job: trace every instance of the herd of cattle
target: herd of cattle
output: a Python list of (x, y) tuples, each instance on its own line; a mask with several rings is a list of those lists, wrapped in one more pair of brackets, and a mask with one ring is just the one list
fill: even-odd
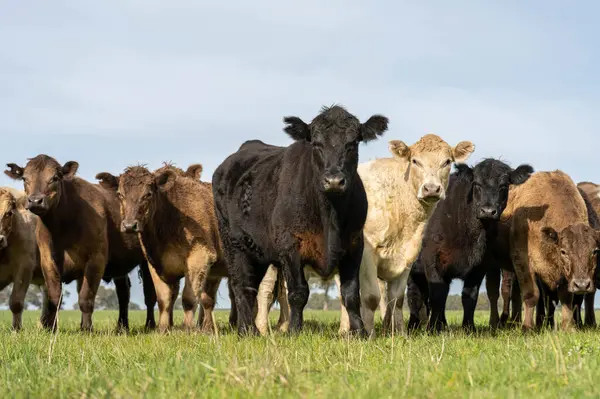
[[(472, 167), (465, 164), (476, 146), (465, 140), (452, 147), (436, 135), (426, 135), (411, 146), (395, 139), (388, 144), (392, 156), (358, 164), (360, 143), (375, 140), (388, 129), (388, 118), (376, 114), (363, 123), (340, 106), (326, 107), (308, 124), (297, 117), (284, 117), (285, 131), (295, 142), (287, 147), (272, 146), (257, 140), (247, 141), (217, 168), (210, 183), (200, 181), (202, 166), (193, 164), (185, 171), (169, 163), (154, 172), (141, 165), (127, 168), (118, 176), (99, 172), (96, 185), (76, 176), (77, 162), (62, 164), (44, 154), (31, 159), (24, 167), (9, 163), (6, 175), (23, 183), (24, 191), (0, 188), (0, 290), (13, 283), (9, 304), (15, 329), (21, 328), (24, 299), (30, 283), (42, 287), (44, 295), (41, 324), (55, 330), (63, 283), (77, 281), (82, 330), (91, 330), (95, 297), (101, 280), (114, 281), (119, 303), (118, 328), (128, 329), (129, 273), (139, 265), (147, 309), (146, 328), (155, 328), (154, 307), (158, 301), (160, 332), (173, 326), (173, 305), (178, 296), (180, 281), (183, 277), (184, 328), (195, 328), (194, 313), (200, 302), (198, 324), (205, 333), (213, 331), (216, 294), (222, 278), (228, 278), (232, 308), (229, 322), (243, 334), (267, 333), (269, 310), (277, 299), (282, 307), (277, 329), (297, 331), (303, 327), (303, 310), (309, 298), (308, 274), (336, 279), (342, 302), (340, 333), (372, 334), (375, 309), (382, 307), (384, 331), (406, 332), (402, 309), (406, 293), (410, 310), (409, 331), (424, 325), (432, 332), (446, 328), (445, 306), (452, 279), (463, 279), (464, 329), (474, 330), (474, 312), (484, 276), (491, 305), (490, 326), (494, 328), (521, 322), (524, 329), (554, 324), (554, 306), (560, 301), (563, 330), (583, 325), (580, 308), (585, 300), (585, 325), (595, 325), (593, 308), (600, 237), (600, 186), (587, 182), (577, 185), (562, 171), (536, 172), (527, 164), (514, 169), (498, 159), (486, 159)], [(505, 303), (501, 317), (497, 309), (500, 292)]]

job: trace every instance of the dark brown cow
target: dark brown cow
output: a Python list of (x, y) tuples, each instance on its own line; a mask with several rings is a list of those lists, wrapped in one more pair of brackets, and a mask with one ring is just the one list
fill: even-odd
[(533, 328), (533, 311), (540, 297), (540, 291), (537, 283), (538, 279), (547, 295), (555, 295), (562, 304), (562, 329), (572, 329), (574, 320), (572, 307), (574, 294), (587, 294), (595, 291), (594, 282), (600, 233), (590, 226), (585, 201), (570, 177), (561, 171), (535, 173), (527, 182), (511, 191), (503, 219), (510, 224), (510, 247), (511, 257), (525, 304), (523, 327), (525, 330)]
[(119, 182), (119, 195), (123, 220), (121, 228), (124, 232), (133, 233), (139, 236), (148, 259), (159, 302), (159, 329), (163, 331), (172, 326), (172, 313), (173, 305), (178, 293), (178, 283), (181, 278), (186, 277), (182, 300), (185, 314), (184, 319), (184, 327), (192, 328), (195, 308), (198, 302), (202, 302), (203, 314), (202, 330), (211, 333), (214, 329), (212, 312), (216, 302), (216, 295), (221, 279), (227, 276), (226, 268), (224, 263), (214, 210), (211, 185), (199, 181), (202, 169), (201, 165), (191, 165), (186, 172), (169, 164), (153, 172), (142, 166), (130, 167), (120, 176), (111, 178)]
[[(10, 163), (5, 174), (14, 179), (23, 181), (27, 198), (26, 208), (40, 217), (44, 228), (38, 230), (42, 267), (48, 291), (48, 313), (43, 325), (53, 327), (61, 291), (61, 282), (78, 281), (79, 305), (82, 312), (81, 325), (82, 330), (92, 330), (92, 316), (96, 294), (101, 281), (114, 279), (119, 300), (119, 328), (128, 328), (128, 309), (130, 289), (128, 274), (134, 267), (145, 261), (137, 239), (120, 233), (119, 205), (115, 192), (90, 183), (75, 176), (79, 164), (72, 161), (62, 165), (48, 155), (40, 155), (28, 161), (24, 168)], [(65, 257), (72, 260), (65, 263)]]

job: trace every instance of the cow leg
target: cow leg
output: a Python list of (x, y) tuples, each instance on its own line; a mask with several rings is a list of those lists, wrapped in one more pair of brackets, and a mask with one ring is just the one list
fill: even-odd
[(491, 267), (486, 274), (486, 290), (490, 306), (490, 315), (489, 324), (492, 329), (505, 326), (508, 315), (503, 312), (506, 308), (506, 302), (503, 303), (504, 308), (501, 319), (498, 313), (498, 303), (500, 288), (501, 270), (496, 267)]
[(536, 306), (536, 327), (539, 329), (543, 328), (544, 324), (547, 320), (546, 319), (546, 307), (550, 299), (544, 292), (543, 287), (539, 287), (540, 293), (540, 297)]
[(338, 273), (334, 275), (334, 280), (339, 293), (340, 307), (340, 326), (338, 332), (340, 334), (347, 334), (350, 330), (350, 323), (348, 313), (341, 295), (341, 281)]
[(403, 316), (403, 306), (408, 277), (410, 273), (410, 269), (406, 268), (396, 280), (389, 281), (387, 282), (388, 290), (388, 303), (385, 316), (383, 322), (384, 331), (388, 332), (397, 331), (402, 334), (406, 334)]
[(573, 308), (573, 317), (575, 325), (579, 329), (583, 327), (583, 322), (581, 314), (581, 308), (583, 304), (584, 299), (584, 295), (573, 295), (572, 310)]
[(484, 265), (478, 265), (467, 276), (464, 283), (462, 294), (463, 313), (464, 311), (462, 327), (469, 332), (474, 332), (475, 330), (474, 316), (478, 299), (480, 287), (486, 271)]
[(46, 295), (47, 303), (44, 310), (41, 315), (40, 321), (42, 326), (47, 329), (56, 330), (57, 326), (57, 313), (60, 305), (62, 290), (61, 270), (64, 259), (64, 252), (60, 253), (62, 255), (55, 258), (54, 254), (59, 255), (58, 249), (56, 253), (52, 249), (52, 242), (50, 234), (41, 223), (38, 223), (36, 234), (40, 255), (40, 263), (45, 283), (44, 287)]
[(269, 313), (274, 301), (274, 294), (276, 287), (278, 276), (278, 270), (274, 265), (270, 265), (268, 268), (266, 273), (259, 286), (257, 297), (257, 305), (258, 311), (255, 320), (256, 325), (261, 335), (268, 335), (269, 319)]
[(387, 300), (387, 288), (386, 283), (384, 280), (378, 279), (378, 282), (380, 294), (380, 301), (379, 305), (380, 315), (382, 320), (384, 319), (388, 301)]
[(511, 272), (507, 272), (510, 276), (510, 280), (511, 282), (510, 287), (511, 291), (510, 298), (510, 305), (512, 306), (512, 310), (510, 320), (511, 324), (517, 325), (521, 323), (522, 307), (521, 293), (518, 281), (515, 277), (515, 274)]
[(170, 298), (170, 305), (171, 303), (170, 309), (168, 312), (168, 319), (169, 327), (173, 327), (174, 325), (174, 305), (179, 295), (180, 284), (181, 280), (178, 280), (178, 281), (170, 285), (169, 286), (171, 295)]
[(524, 331), (531, 330), (534, 326), (534, 310), (539, 300), (540, 294), (537, 284), (535, 282), (535, 277), (533, 273), (530, 269), (527, 250), (520, 249), (518, 252), (513, 250), (512, 258), (519, 285), (521, 289), (523, 301), (525, 304), (525, 312), (522, 327)]
[(229, 324), (231, 328), (235, 328), (237, 325), (237, 319), (238, 319), (236, 302), (231, 278), (229, 276), (228, 281), (228, 286), (230, 301), (230, 307)]
[(363, 252), (359, 273), (361, 302), (361, 312), (363, 323), (368, 334), (372, 334), (374, 329), (374, 314), (380, 302), (380, 293), (377, 274), (377, 267), (375, 263), (371, 249), (368, 245), (365, 245)]
[(184, 283), (184, 287), (182, 293), (182, 305), (184, 313), (184, 317), (182, 325), (185, 330), (190, 331), (194, 328), (194, 317), (197, 306), (197, 295), (195, 291), (194, 292), (194, 287), (190, 279), (189, 274), (186, 274)]
[(349, 320), (349, 333), (359, 333), (362, 337), (367, 335), (361, 315), (360, 278), (360, 266), (362, 258), (363, 245), (362, 241), (347, 251), (340, 263), (343, 267), (339, 269), (340, 283), (341, 288), (340, 291), (343, 303), (347, 311)]
[(143, 262), (140, 266), (140, 271), (142, 279), (143, 287), (144, 299), (147, 310), (147, 313), (145, 327), (147, 329), (156, 329), (156, 324), (154, 311), (157, 301), (157, 297), (156, 292), (148, 266), (148, 262)]
[(288, 292), (286, 282), (282, 275), (278, 273), (277, 284), (277, 299), (280, 305), (280, 309), (279, 320), (275, 328), (282, 332), (286, 332), (289, 330), (290, 318), (290, 308), (288, 300)]
[(511, 293), (511, 289), (514, 279), (514, 275), (508, 271), (504, 270), (500, 273), (502, 274), (501, 293), (503, 301), (503, 309), (502, 314), (500, 320), (500, 327), (506, 327), (510, 317)]
[(232, 285), (236, 304), (236, 313), (238, 333), (242, 335), (250, 334), (255, 335), (260, 334), (255, 324), (254, 310), (257, 304), (257, 294), (259, 286), (266, 272), (267, 268), (252, 262), (245, 253), (226, 248), (227, 261), (229, 274), (232, 281)]
[(114, 280), (119, 307), (119, 314), (117, 326), (117, 330), (122, 330), (129, 331), (128, 313), (128, 309), (130, 300), (130, 296), (131, 282), (128, 276), (116, 278)]
[(596, 328), (596, 321), (594, 308), (595, 296), (595, 292), (585, 295), (585, 320), (584, 322), (586, 327), (592, 328)]
[(213, 314), (216, 303), (217, 294), (221, 281), (220, 276), (215, 278), (207, 278), (205, 281), (204, 287), (201, 298), (201, 303), (203, 310), (203, 320), (201, 328), (204, 333), (210, 334), (214, 333), (216, 327), (213, 321)]
[(290, 253), (282, 256), (281, 261), (282, 268), (286, 281), (288, 289), (288, 299), (290, 307), (290, 324), (289, 331), (295, 333), (301, 331), (303, 324), (303, 311), (308, 301), (309, 293), (309, 288), (303, 268), (301, 264), (299, 254), (294, 251), (290, 251)]
[(104, 255), (97, 254), (92, 256), (92, 259), (86, 264), (79, 294), (79, 306), (82, 313), (81, 320), (81, 331), (92, 331), (93, 329), (92, 317), (94, 309), (96, 295), (106, 266), (106, 260)]
[(173, 296), (173, 287), (164, 282), (157, 273), (153, 266), (149, 263), (148, 268), (156, 291), (157, 301), (158, 301), (159, 315), (158, 330), (162, 333), (167, 331), (172, 325), (172, 315), (174, 303)]
[(440, 279), (437, 281), (429, 281), (429, 288), (431, 311), (430, 318), (426, 329), (431, 332), (435, 331), (440, 332), (448, 326), (448, 324), (445, 315), (445, 308), (450, 286), (451, 285)]
[(423, 309), (426, 308), (426, 303), (428, 300), (429, 295), (427, 281), (425, 276), (423, 273), (411, 272), (409, 275), (407, 287), (407, 295), (410, 312), (410, 316), (408, 324), (408, 331), (410, 332), (418, 329), (426, 320), (426, 318), (422, 318)]
[(17, 271), (16, 275), (13, 281), (12, 292), (9, 301), (9, 307), (13, 316), (12, 326), (15, 331), (19, 331), (22, 327), (22, 315), (25, 304), (25, 297), (31, 281), (32, 273), (32, 268), (27, 265), (19, 265)]
[(569, 293), (566, 287), (558, 287), (558, 296), (561, 303), (561, 328), (563, 331), (574, 330), (573, 307), (572, 305), (573, 301), (573, 294)]

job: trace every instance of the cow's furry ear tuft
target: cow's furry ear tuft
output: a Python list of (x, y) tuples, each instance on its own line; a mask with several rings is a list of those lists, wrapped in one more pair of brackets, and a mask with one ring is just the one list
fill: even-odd
[(6, 175), (12, 179), (17, 180), (21, 180), (23, 179), (24, 169), (21, 167), (13, 163), (10, 163), (6, 166), (10, 169), (8, 169), (4, 171), (5, 175)]
[(119, 185), (119, 177), (115, 176), (110, 173), (106, 172), (102, 172), (97, 174), (95, 178), (99, 181), (99, 185), (104, 188), (107, 189), (117, 189)]
[(292, 116), (287, 116), (289, 117), (284, 117), (283, 122), (287, 125), (284, 130), (293, 140), (298, 141), (304, 140), (306, 141), (310, 141), (310, 129), (308, 125), (298, 117)]
[(186, 171), (186, 175), (191, 178), (196, 180), (200, 180), (203, 170), (203, 166), (200, 164), (193, 164), (188, 167)]

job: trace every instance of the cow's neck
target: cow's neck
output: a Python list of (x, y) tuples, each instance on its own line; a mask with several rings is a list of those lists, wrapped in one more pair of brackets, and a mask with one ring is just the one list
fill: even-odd
[(330, 273), (338, 266), (344, 254), (343, 246), (344, 220), (347, 213), (349, 202), (349, 195), (345, 194), (332, 196), (323, 194), (321, 191), (318, 196), (320, 204), (321, 218), (325, 242), (325, 246), (327, 249), (327, 263)]
[(162, 258), (168, 244), (177, 239), (177, 228), (180, 224), (176, 210), (172, 203), (168, 199), (166, 194), (158, 189), (155, 195), (151, 208), (148, 222), (141, 233), (141, 237), (148, 260), (157, 271), (160, 274), (164, 268), (162, 262)]
[(78, 199), (78, 194), (74, 188), (72, 181), (62, 181), (61, 194), (58, 203), (45, 214), (39, 217), (48, 229), (53, 238), (55, 245), (60, 242), (62, 237), (69, 236), (69, 229), (78, 229), (80, 222), (78, 212), (79, 208)]

